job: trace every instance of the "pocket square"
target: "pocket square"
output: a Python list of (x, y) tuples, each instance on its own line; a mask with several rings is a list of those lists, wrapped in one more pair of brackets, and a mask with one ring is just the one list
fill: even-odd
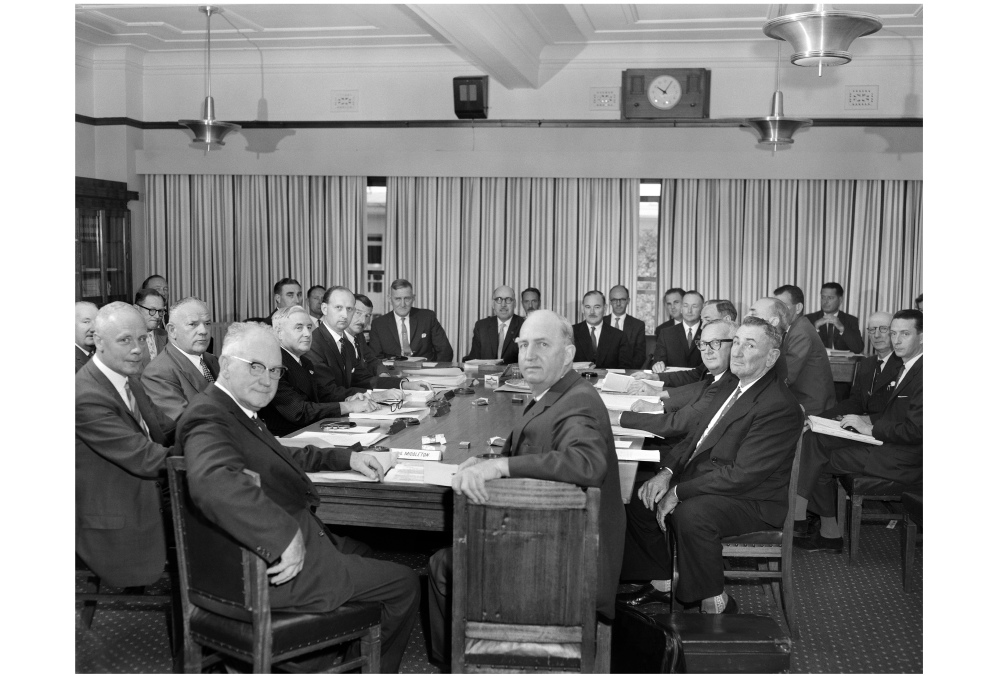
[(421, 336), (421, 338), (426, 338), (427, 336), (427, 334), (426, 333), (422, 333)]

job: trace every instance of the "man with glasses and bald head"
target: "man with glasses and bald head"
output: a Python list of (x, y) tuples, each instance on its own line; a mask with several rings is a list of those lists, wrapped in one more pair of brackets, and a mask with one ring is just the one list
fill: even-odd
[(493, 314), (476, 322), (473, 333), (471, 350), (463, 361), (474, 359), (500, 359), (505, 364), (517, 363), (518, 351), (516, 340), (525, 317), (516, 314), (517, 302), (515, 292), (511, 287), (504, 285), (496, 288), (492, 293)]

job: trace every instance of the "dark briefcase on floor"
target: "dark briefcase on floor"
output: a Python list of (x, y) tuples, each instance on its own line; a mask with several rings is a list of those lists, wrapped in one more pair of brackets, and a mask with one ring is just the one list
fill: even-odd
[(664, 623), (679, 634), (682, 642), (687, 673), (773, 673), (788, 672), (791, 667), (792, 641), (771, 617), (758, 615), (717, 615), (678, 612), (670, 614), (653, 616), (658, 623)]
[[(684, 673), (684, 655), (679, 636), (670, 626), (657, 620), (654, 615), (648, 615), (635, 608), (620, 602), (616, 604), (611, 643), (611, 673)], [(668, 613), (670, 607), (662, 606)]]

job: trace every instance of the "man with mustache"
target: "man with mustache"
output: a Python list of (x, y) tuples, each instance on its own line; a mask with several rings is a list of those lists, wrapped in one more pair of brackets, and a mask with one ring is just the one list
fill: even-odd
[(628, 361), (629, 349), (627, 345), (624, 332), (604, 323), (603, 321), (606, 305), (604, 294), (596, 289), (585, 293), (582, 304), (584, 320), (573, 326), (573, 337), (576, 350), (575, 359), (582, 362), (594, 362), (597, 368), (625, 368)]

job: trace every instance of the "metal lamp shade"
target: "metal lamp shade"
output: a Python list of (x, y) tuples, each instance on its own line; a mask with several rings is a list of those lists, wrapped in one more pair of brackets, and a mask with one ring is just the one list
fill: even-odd
[(758, 143), (771, 146), (775, 149), (779, 146), (786, 146), (794, 143), (792, 136), (801, 129), (812, 125), (812, 120), (805, 118), (791, 118), (783, 116), (783, 95), (779, 90), (773, 93), (771, 115), (766, 117), (745, 119), (744, 124), (752, 128), (757, 132), (759, 139)]
[(848, 48), (856, 38), (875, 33), (883, 27), (877, 15), (838, 10), (822, 10), (793, 14), (775, 18), (765, 23), (763, 31), (768, 37), (789, 42), (793, 48), (791, 62), (798, 66), (836, 66), (849, 63), (852, 58)]
[(205, 143), (210, 149), (213, 145), (224, 146), (223, 138), (230, 132), (241, 130), (241, 125), (215, 120), (214, 100), (211, 96), (207, 96), (203, 108), (203, 120), (180, 120), (179, 124), (186, 126), (195, 134), (194, 143)]

